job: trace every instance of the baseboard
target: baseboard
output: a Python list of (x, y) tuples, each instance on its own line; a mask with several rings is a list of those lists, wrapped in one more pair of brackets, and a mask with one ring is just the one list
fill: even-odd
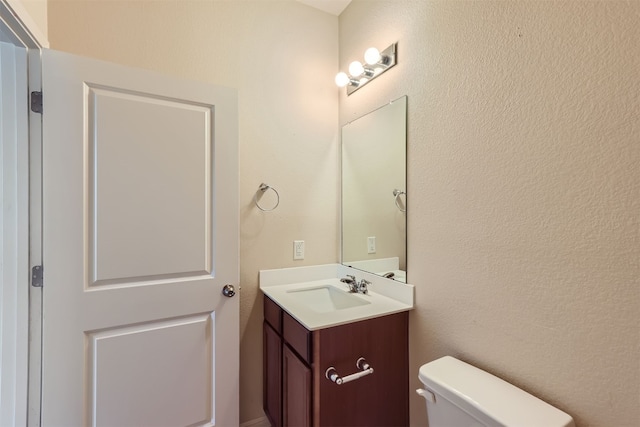
[(271, 427), (271, 425), (267, 418), (268, 417), (262, 417), (257, 419), (256, 419), (245, 422), (240, 424), (240, 427)]

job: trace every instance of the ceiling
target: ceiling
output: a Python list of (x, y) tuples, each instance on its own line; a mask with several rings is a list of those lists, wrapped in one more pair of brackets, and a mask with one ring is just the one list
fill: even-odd
[(351, 1), (352, 0), (297, 0), (299, 2), (318, 9), (329, 13), (334, 15), (339, 16)]

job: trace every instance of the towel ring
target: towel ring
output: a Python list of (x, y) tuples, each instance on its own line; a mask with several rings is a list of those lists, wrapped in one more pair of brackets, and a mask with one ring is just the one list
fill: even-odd
[[(264, 183), (261, 183), (259, 187), (254, 196), (254, 202), (255, 204), (261, 211), (268, 212), (275, 210), (278, 207), (280, 200), (279, 194), (276, 189)], [(269, 189), (273, 191), (276, 195), (276, 204), (272, 208), (268, 209), (263, 208), (259, 203), (258, 200), (258, 196), (260, 193), (260, 191), (263, 195)]]
[(395, 198), (395, 204), (398, 209), (402, 212), (406, 212), (406, 206), (404, 209), (400, 206), (399, 201), (400, 196), (404, 194), (406, 198), (406, 192), (398, 189), (394, 189), (393, 192), (393, 194)]

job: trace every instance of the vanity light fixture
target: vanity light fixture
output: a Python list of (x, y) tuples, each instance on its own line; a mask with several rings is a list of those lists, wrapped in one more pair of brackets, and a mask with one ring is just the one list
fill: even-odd
[(344, 72), (340, 72), (336, 75), (335, 80), (336, 85), (340, 87), (347, 87), (347, 96), (355, 91), (380, 75), (392, 67), (397, 64), (397, 43), (394, 43), (381, 52), (377, 49), (373, 47), (366, 50), (364, 56), (364, 64), (358, 61), (351, 62), (348, 68), (348, 74)]

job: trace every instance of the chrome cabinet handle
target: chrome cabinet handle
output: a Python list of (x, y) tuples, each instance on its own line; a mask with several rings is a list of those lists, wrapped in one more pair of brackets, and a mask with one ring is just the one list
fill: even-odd
[(227, 297), (232, 297), (236, 294), (234, 286), (229, 284), (227, 284), (223, 287), (222, 292), (222, 294)]
[(325, 377), (331, 381), (339, 385), (361, 378), (371, 374), (375, 371), (373, 369), (363, 357), (360, 357), (356, 363), (356, 367), (362, 371), (357, 372), (344, 377), (340, 377), (336, 370), (333, 366), (328, 368), (325, 373)]

